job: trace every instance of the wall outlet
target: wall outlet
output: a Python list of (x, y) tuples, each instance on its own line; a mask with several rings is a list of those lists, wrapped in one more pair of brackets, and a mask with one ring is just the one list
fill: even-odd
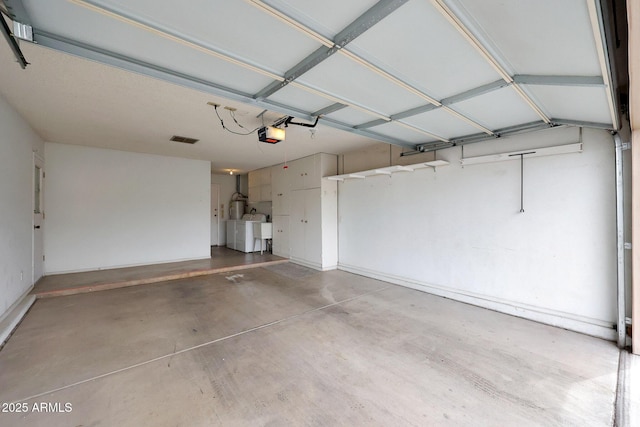
[(21, 269), (20, 276), (20, 280), (23, 281), (24, 277), (23, 271)]

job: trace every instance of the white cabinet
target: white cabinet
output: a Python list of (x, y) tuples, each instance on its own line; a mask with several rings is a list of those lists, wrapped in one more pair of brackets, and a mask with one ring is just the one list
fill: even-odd
[(291, 252), (291, 257), (300, 260), (320, 265), (322, 248), (321, 247), (321, 210), (320, 189), (295, 190), (291, 192), (290, 233), (294, 238), (290, 241)]
[(313, 268), (324, 270), (337, 268), (337, 185), (335, 181), (324, 180), (319, 188), (291, 191), (291, 206), (289, 235), (290, 243), (290, 256), (293, 261)]
[(337, 267), (337, 182), (321, 178), (337, 174), (337, 156), (323, 153), (320, 153), (290, 162), (285, 170), (282, 164), (271, 168), (273, 202), (272, 206), (274, 227), (273, 244), (273, 253), (280, 256), (289, 257), (297, 263), (321, 270), (333, 269)]
[(271, 168), (264, 168), (250, 172), (248, 173), (248, 203), (254, 203), (268, 201), (272, 201)]
[(290, 187), (291, 173), (289, 168), (283, 168), (283, 165), (277, 165), (272, 168), (271, 172), (272, 184), (272, 212), (274, 216), (281, 215), (289, 215), (290, 197)]
[(320, 160), (317, 155), (312, 155), (304, 158), (298, 159), (290, 163), (291, 175), (291, 190), (297, 190), (309, 188), (319, 185), (320, 177), (319, 168), (320, 164)]
[(272, 249), (273, 254), (282, 257), (289, 258), (290, 256), (289, 222), (290, 218), (288, 215), (274, 215), (273, 220), (273, 226)]

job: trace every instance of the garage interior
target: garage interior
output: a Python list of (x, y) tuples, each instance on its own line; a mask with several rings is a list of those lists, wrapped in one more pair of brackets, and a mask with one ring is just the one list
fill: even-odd
[[(640, 320), (640, 239), (638, 169), (640, 5), (626, 1), (373, 0), (314, 2), (303, 0), (206, 1), (188, 5), (146, 0), (4, 0), (0, 2), (4, 40), (0, 45), (0, 290), (0, 424), (7, 425), (631, 425), (640, 424), (640, 337), (634, 333)], [(262, 241), (246, 231), (258, 215), (271, 233)], [(240, 204), (253, 219), (235, 216)]]

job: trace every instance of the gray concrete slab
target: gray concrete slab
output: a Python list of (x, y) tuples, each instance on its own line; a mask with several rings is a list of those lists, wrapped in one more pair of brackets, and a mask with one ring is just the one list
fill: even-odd
[[(0, 354), (0, 402), (21, 399), (194, 346), (381, 288), (390, 285), (353, 275), (347, 280), (338, 272), (322, 273), (300, 266), (286, 264), (272, 270), (262, 268), (168, 282), (151, 286), (140, 286), (87, 294), (39, 300)], [(25, 376), (31, 377), (31, 381), (24, 381)]]
[[(338, 271), (322, 273), (278, 266), (271, 269), (255, 269), (253, 275), (234, 279), (212, 276), (213, 282), (190, 281), (59, 298), (57, 307), (37, 303), (0, 354), (0, 401), (26, 398), (27, 414), (0, 413), (1, 425), (117, 425), (121, 426), (160, 425), (208, 426), (213, 425), (351, 425), (492, 425), (612, 425), (619, 352), (612, 343)], [(33, 412), (42, 403), (71, 404), (72, 412), (60, 413)], [(51, 378), (43, 383), (38, 377)]]
[(288, 263), (287, 259), (267, 253), (245, 253), (229, 249), (225, 247), (211, 247), (211, 258), (205, 259), (130, 267), (51, 275), (43, 277), (37, 282), (31, 293), (39, 298), (47, 298), (114, 289), (125, 287), (159, 283), (164, 281), (195, 277), (211, 274), (251, 268), (255, 266), (282, 263)]

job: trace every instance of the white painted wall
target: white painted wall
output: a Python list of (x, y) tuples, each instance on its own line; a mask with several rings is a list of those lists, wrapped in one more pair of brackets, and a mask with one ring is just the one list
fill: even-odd
[(220, 174), (211, 174), (211, 183), (220, 184), (220, 206), (219, 210), (220, 214), (219, 229), (219, 245), (223, 247), (226, 243), (226, 222), (229, 218), (229, 209), (231, 198), (236, 189), (236, 175)]
[(53, 143), (45, 143), (45, 152), (47, 159), (47, 187), (45, 197), (47, 227), (45, 231), (45, 270), (46, 274), (206, 258), (210, 256), (210, 162)]
[[(525, 160), (525, 213), (520, 213), (520, 165), (519, 160), (460, 167), (461, 147), (438, 151), (437, 158), (451, 161), (451, 166), (439, 168), (435, 174), (432, 169), (346, 181), (339, 186), (339, 268), (566, 328), (613, 339), (611, 326), (615, 321), (616, 274), (614, 152), (610, 136), (605, 131), (583, 130), (584, 152)], [(543, 131), (511, 138), (469, 145), (464, 148), (465, 157), (579, 142), (578, 128), (563, 128)]]
[(40, 155), (44, 155), (44, 143), (22, 117), (0, 96), (0, 319), (6, 314), (9, 308), (21, 298), (32, 287), (32, 227), (33, 199), (32, 195), (33, 163), (33, 154), (35, 149)]

